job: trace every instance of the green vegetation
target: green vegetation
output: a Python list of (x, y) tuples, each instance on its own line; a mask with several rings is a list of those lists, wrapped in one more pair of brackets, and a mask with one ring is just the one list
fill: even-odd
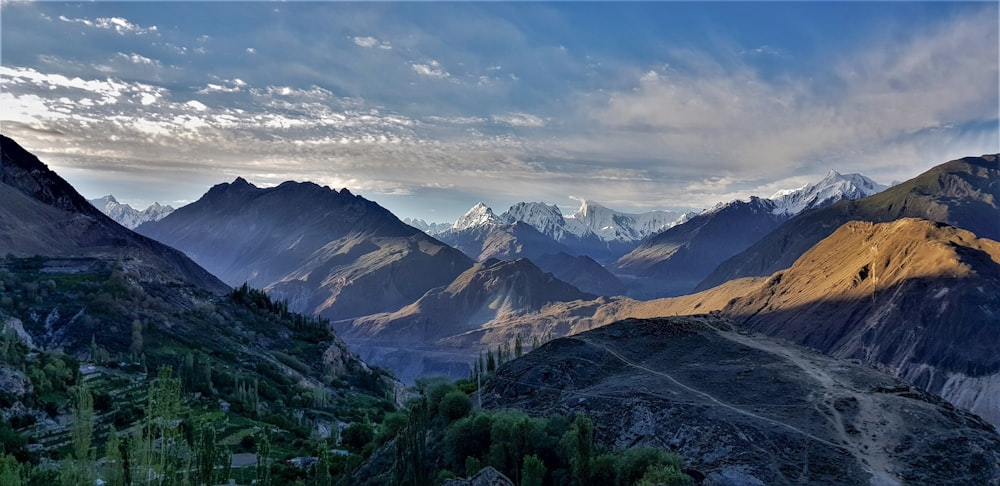
[(520, 485), (602, 484), (628, 486), (639, 484), (688, 485), (694, 482), (682, 472), (682, 462), (679, 457), (661, 449), (647, 447), (608, 451), (595, 444), (593, 423), (580, 414), (571, 421), (559, 415), (544, 418), (530, 417), (519, 411), (472, 411), (469, 397), (460, 391), (455, 384), (437, 381), (418, 381), (419, 396), (409, 401), (404, 425), (397, 414), (392, 419), (398, 429), (394, 442), (385, 446), (394, 456), (391, 484), (416, 486), (440, 482), (443, 478), (474, 475), (481, 467), (492, 466)]
[[(524, 485), (589, 484), (603, 477), (611, 484), (687, 484), (676, 457), (659, 450), (605, 451), (594, 444), (594, 428), (586, 418), (531, 418), (519, 412), (475, 410), (469, 395), (477, 389), (476, 381), (421, 380), (403, 410), (397, 409), (397, 384), (388, 372), (363, 366), (330, 331), (329, 321), (289, 313), (287, 304), (245, 285), (222, 297), (174, 284), (136, 281), (127, 271), (127, 260), (7, 258), (0, 261), (0, 403), (12, 418), (0, 422), (0, 485), (92, 484), (99, 478), (109, 485), (225, 484), (354, 484), (373, 469), (384, 474), (382, 484), (435, 485), (447, 478), (472, 475), (488, 464)], [(483, 375), (524, 352), (519, 338), (491, 352), (475, 368)]]

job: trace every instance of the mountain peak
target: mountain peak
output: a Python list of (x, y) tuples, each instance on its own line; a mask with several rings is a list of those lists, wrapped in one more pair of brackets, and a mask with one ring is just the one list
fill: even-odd
[(807, 209), (813, 209), (827, 206), (844, 199), (851, 200), (870, 196), (885, 190), (887, 186), (880, 184), (865, 176), (857, 173), (842, 174), (832, 168), (823, 179), (814, 184), (808, 184), (797, 190), (778, 191), (770, 198), (775, 204), (774, 210), (775, 214), (785, 213), (791, 215), (797, 214)]
[(255, 188), (257, 187), (247, 181), (247, 180), (240, 176), (235, 179), (230, 185), (233, 187), (246, 187)]
[(479, 202), (468, 211), (455, 222), (452, 228), (456, 230), (461, 230), (473, 227), (485, 225), (498, 224), (499, 220), (492, 210), (482, 202)]

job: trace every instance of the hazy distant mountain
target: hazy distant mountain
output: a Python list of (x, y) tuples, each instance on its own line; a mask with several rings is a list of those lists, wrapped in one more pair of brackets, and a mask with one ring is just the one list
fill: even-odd
[(225, 292), (229, 288), (178, 251), (128, 230), (115, 222), (95, 208), (68, 183), (11, 139), (0, 135), (0, 225), (0, 253), (23, 257), (38, 255), (50, 257), (79, 257), (120, 260), (132, 267), (140, 278), (165, 283), (172, 281), (185, 282), (213, 292)]
[(285, 182), (273, 188), (261, 189), (238, 177), (233, 183), (216, 185), (197, 201), (181, 208), (159, 221), (140, 225), (138, 231), (179, 248), (224, 280), (234, 285), (249, 282), (252, 287), (264, 288), (275, 298), (288, 299), (291, 309), (338, 319), (395, 310), (414, 301), (430, 289), (446, 285), (473, 264), (466, 256), (403, 222), (378, 205), (346, 190), (337, 191), (310, 183)]
[(683, 213), (668, 211), (653, 211), (635, 214), (625, 213), (612, 210), (593, 201), (583, 200), (577, 212), (567, 218), (571, 226), (582, 226), (604, 241), (637, 242), (671, 227), (682, 223), (697, 213), (688, 212)]
[(127, 204), (122, 204), (117, 201), (113, 195), (108, 195), (100, 198), (87, 200), (93, 205), (115, 221), (129, 229), (134, 229), (143, 223), (153, 221), (158, 221), (175, 210), (170, 206), (163, 206), (156, 202), (140, 212)]
[(749, 201), (734, 201), (717, 207), (693, 217), (683, 223), (668, 229), (645, 240), (634, 250), (617, 261), (614, 267), (616, 273), (646, 279), (646, 282), (636, 282), (633, 294), (639, 297), (659, 297), (687, 293), (720, 263), (726, 259), (744, 250), (779, 226), (790, 217), (784, 213), (777, 211), (774, 202), (752, 196)]
[(891, 221), (904, 217), (917, 217), (945, 223), (967, 229), (982, 237), (1000, 240), (1000, 165), (995, 154), (954, 160), (938, 166), (908, 181), (901, 183), (875, 195), (855, 201), (843, 201), (822, 209), (804, 212), (741, 253), (722, 263), (697, 286), (697, 291), (710, 288), (728, 280), (748, 276), (764, 276), (788, 267), (802, 254), (847, 221), (858, 220), (877, 222)]
[(431, 290), (411, 304), (391, 313), (379, 314), (335, 323), (335, 327), (368, 362), (391, 367), (401, 379), (410, 380), (431, 370), (454, 370), (453, 376), (467, 375), (470, 365), (481, 348), (473, 346), (457, 350), (454, 355), (440, 353), (434, 342), (454, 336), (478, 331), (492, 321), (538, 311), (550, 303), (594, 298), (593, 294), (587, 294), (541, 270), (527, 259), (507, 260), (491, 259), (471, 267), (446, 286)]
[[(544, 270), (552, 273), (558, 278), (574, 285), (582, 290), (600, 295), (618, 295), (625, 292), (624, 285), (606, 269), (593, 259), (585, 255), (575, 256), (569, 254), (572, 250), (565, 245), (542, 233), (533, 226), (519, 220), (512, 223), (499, 223), (507, 217), (497, 217), (483, 204), (473, 208), (450, 229), (436, 235), (440, 240), (462, 251), (476, 261), (483, 261), (493, 258), (505, 259), (528, 258)], [(487, 222), (471, 223), (475, 221)]]
[(429, 223), (421, 219), (403, 218), (403, 222), (433, 236), (450, 228), (452, 225), (448, 223), (441, 223), (431, 222)]
[(990, 484), (1000, 477), (1000, 437), (984, 421), (868, 367), (840, 361), (783, 341), (737, 331), (728, 320), (710, 316), (690, 316), (647, 320), (629, 320), (554, 341), (502, 366), (480, 391), (485, 409), (520, 409), (532, 416), (581, 413), (593, 420), (596, 441), (616, 447), (647, 445), (669, 448), (684, 456), (686, 471), (712, 485)]

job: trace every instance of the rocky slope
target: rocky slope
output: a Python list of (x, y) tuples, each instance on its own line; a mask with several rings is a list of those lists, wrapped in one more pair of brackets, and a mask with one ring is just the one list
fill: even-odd
[(708, 289), (728, 280), (749, 276), (765, 276), (788, 267), (811, 247), (848, 221), (855, 220), (885, 222), (907, 217), (923, 218), (967, 229), (982, 237), (1000, 241), (1000, 165), (997, 154), (953, 160), (938, 166), (910, 180), (892, 187), (878, 194), (856, 201), (843, 201), (828, 207), (800, 214), (741, 253), (722, 263), (697, 286), (696, 290)]
[(126, 228), (133, 229), (146, 222), (157, 221), (170, 214), (175, 209), (170, 206), (163, 206), (156, 202), (145, 209), (140, 211), (131, 207), (130, 205), (119, 203), (113, 195), (108, 195), (100, 198), (88, 200), (92, 205), (117, 222)]
[(197, 201), (179, 209), (162, 220), (140, 226), (137, 231), (181, 249), (198, 262), (227, 282), (236, 285), (247, 282), (252, 286), (266, 289), (274, 298), (287, 299), (293, 310), (339, 319), (395, 310), (414, 301), (429, 289), (446, 285), (473, 264), (458, 251), (403, 223), (382, 207), (346, 190), (337, 191), (310, 183), (285, 182), (277, 187), (262, 189), (238, 177), (233, 183), (216, 185)]
[(410, 380), (430, 371), (445, 372), (454, 376), (467, 376), (470, 364), (483, 348), (474, 343), (450, 349), (439, 347), (437, 341), (479, 329), (491, 322), (537, 312), (550, 303), (594, 298), (593, 294), (587, 294), (541, 270), (527, 259), (508, 261), (493, 259), (472, 266), (447, 286), (429, 291), (419, 299), (395, 312), (335, 322), (334, 326), (368, 362), (391, 367), (401, 379)]
[(1000, 436), (982, 420), (884, 374), (769, 338), (737, 332), (727, 320), (706, 316), (624, 321), (568, 338), (559, 339), (503, 366), (481, 391), (485, 408), (518, 408), (534, 415), (585, 413), (594, 420), (599, 439), (623, 447), (648, 444), (674, 449), (686, 458), (686, 466), (704, 478), (703, 484), (831, 484), (899, 485), (904, 484), (997, 484), (1000, 479)]
[(0, 254), (11, 254), (15, 256), (82, 257), (121, 260), (129, 265), (137, 277), (163, 283), (169, 282), (191, 284), (212, 292), (220, 293), (228, 291), (227, 286), (177, 250), (132, 232), (112, 220), (95, 208), (68, 183), (10, 138), (0, 135), (0, 236)]
[(558, 303), (543, 308), (540, 312), (493, 323), (477, 331), (450, 340), (457, 347), (465, 342), (498, 343), (516, 336), (560, 336), (583, 332), (629, 316), (642, 318), (714, 312), (755, 330), (806, 345), (835, 356), (859, 360), (941, 396), (957, 406), (975, 412), (1000, 428), (1000, 363), (995, 349), (1000, 349), (1000, 335), (995, 327), (1000, 310), (1000, 253), (997, 242), (978, 237), (967, 231), (923, 220), (905, 219), (890, 224), (848, 223), (797, 260), (791, 268), (768, 277), (739, 279), (696, 294), (648, 301), (616, 298)]

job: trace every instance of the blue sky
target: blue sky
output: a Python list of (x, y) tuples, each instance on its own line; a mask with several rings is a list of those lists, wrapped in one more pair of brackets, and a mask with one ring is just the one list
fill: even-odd
[(722, 201), (771, 193), (820, 179), (829, 169), (863, 173), (883, 183), (906, 179), (950, 158), (998, 152), (998, 9), (996, 3), (753, 3), (338, 3), (192, 2), (49, 3), (3, 0), (0, 27), (0, 130), (42, 157), (89, 198), (111, 193), (138, 208), (156, 201), (176, 205), (196, 199), (212, 185), (242, 176), (263, 187), (291, 179), (311, 181), (365, 195), (401, 216), (451, 222), (480, 199), (499, 211), (520, 200), (556, 203), (568, 215), (584, 197), (620, 210), (701, 209)]

